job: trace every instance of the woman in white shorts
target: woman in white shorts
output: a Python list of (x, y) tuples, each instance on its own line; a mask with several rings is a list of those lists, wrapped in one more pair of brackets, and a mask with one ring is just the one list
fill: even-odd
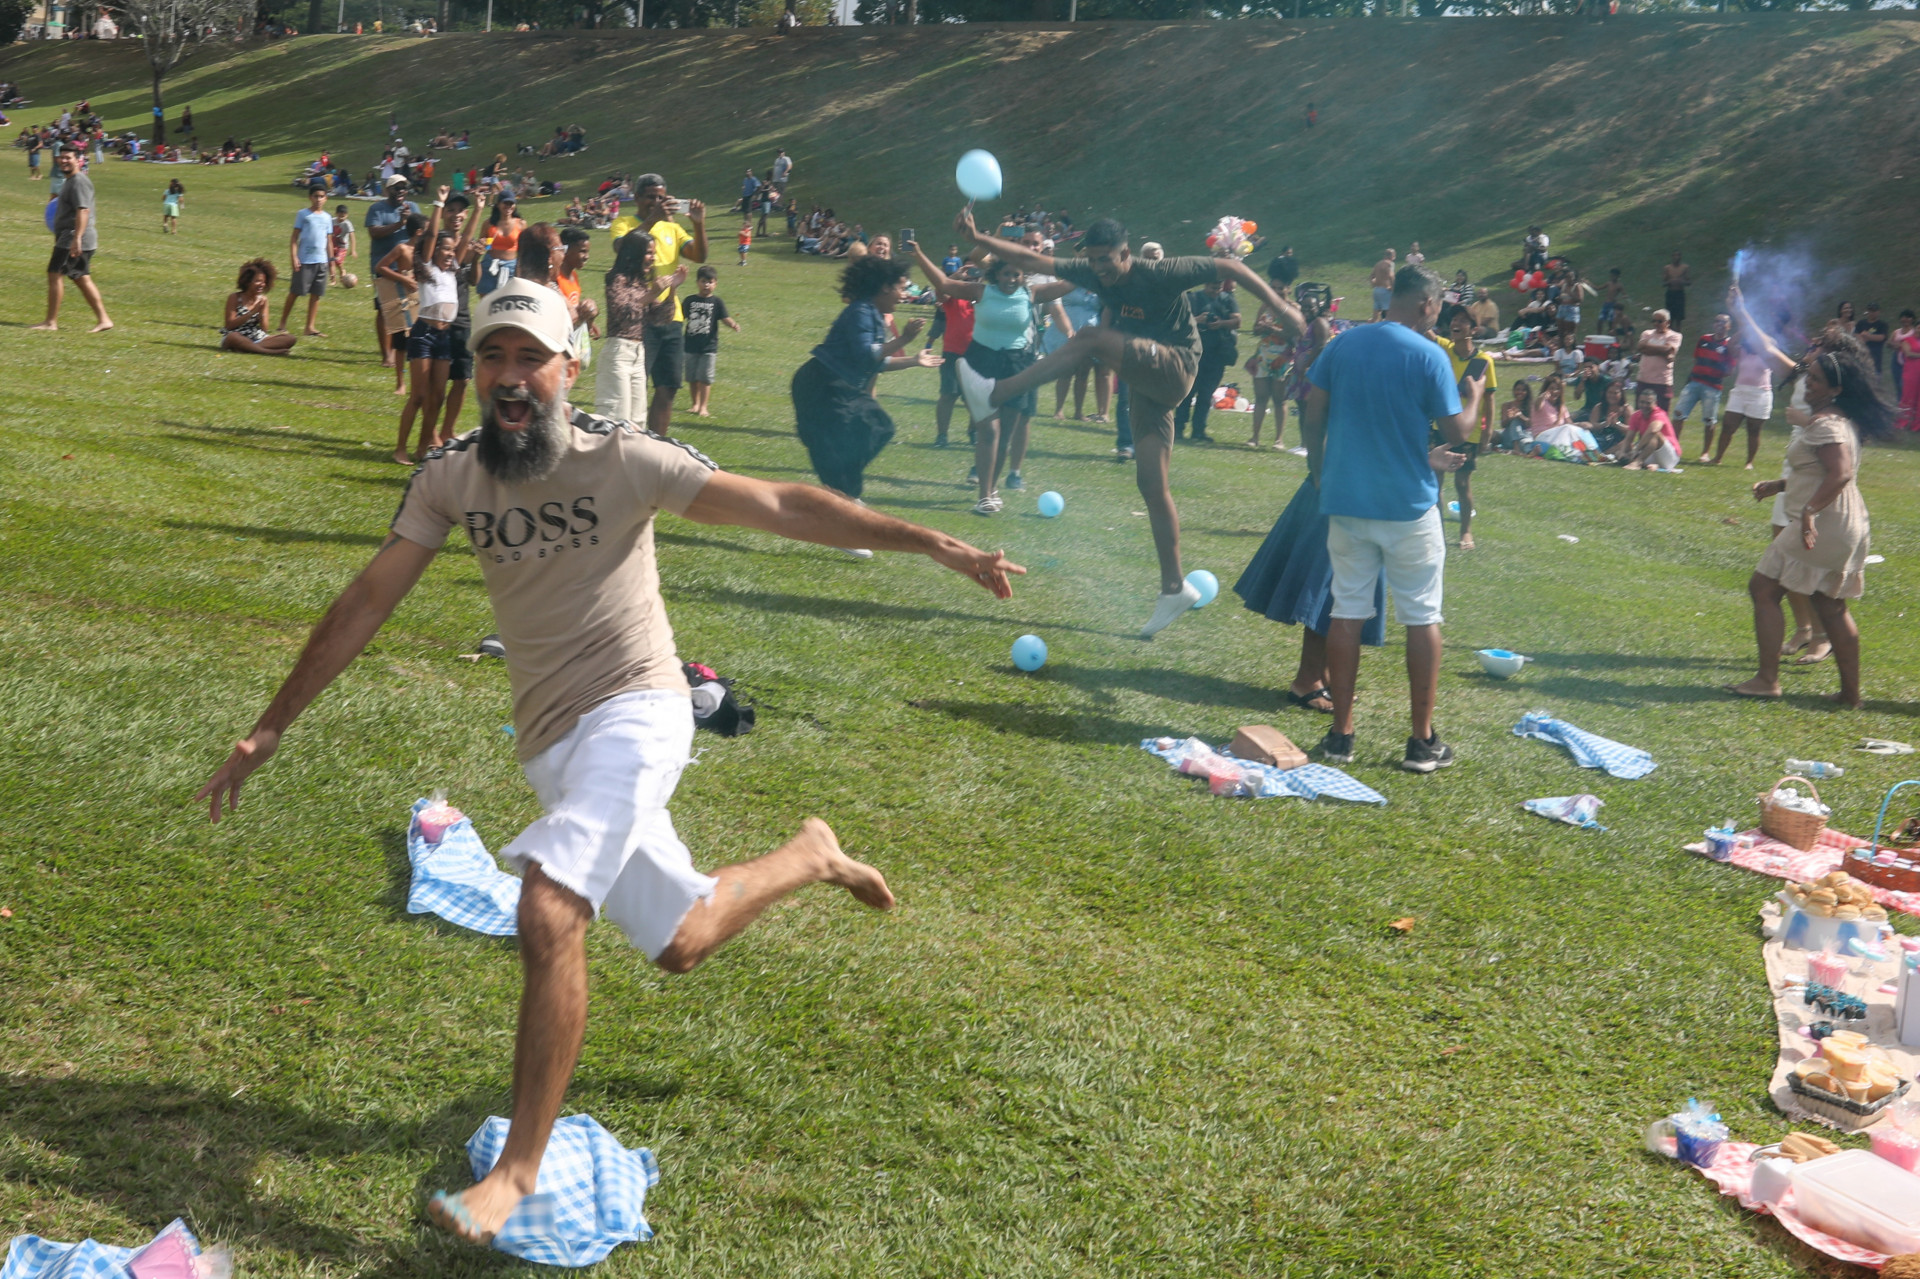
[(1738, 340), (1740, 352), (1735, 383), (1728, 393), (1717, 447), (1710, 460), (1703, 452), (1701, 461), (1716, 465), (1720, 463), (1737, 429), (1744, 425), (1747, 432), (1747, 450), (1746, 469), (1752, 469), (1758, 449), (1761, 429), (1772, 415), (1774, 362), (1768, 352), (1773, 349), (1763, 334), (1750, 326), (1743, 329)]

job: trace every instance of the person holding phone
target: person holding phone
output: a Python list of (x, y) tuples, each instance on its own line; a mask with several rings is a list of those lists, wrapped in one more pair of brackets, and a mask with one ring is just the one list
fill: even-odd
[[(1465, 459), (1453, 473), (1459, 509), (1460, 530), (1459, 547), (1463, 552), (1476, 548), (1470, 530), (1474, 510), (1470, 479), (1477, 466), (1477, 454), (1490, 441), (1495, 407), (1493, 392), (1497, 389), (1497, 380), (1490, 357), (1476, 346), (1476, 326), (1472, 316), (1464, 308), (1453, 311), (1449, 337), (1435, 336), (1435, 340), (1447, 353), (1457, 383), (1463, 383), (1469, 378), (1484, 379), (1484, 391), (1477, 412), (1478, 431), (1466, 443), (1450, 446)], [(1440, 448), (1444, 443), (1437, 428), (1431, 433), (1430, 444)]]

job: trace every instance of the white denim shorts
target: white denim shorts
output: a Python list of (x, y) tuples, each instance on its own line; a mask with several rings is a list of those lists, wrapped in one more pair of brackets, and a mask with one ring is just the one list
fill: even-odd
[(694, 902), (710, 898), (718, 881), (695, 870), (690, 853), (674, 831), (667, 805), (690, 758), (694, 723), (690, 699), (679, 691), (630, 692), (609, 699), (583, 716), (561, 740), (522, 766), (545, 811), (506, 848), (504, 858), (524, 875), (529, 864), (538, 864), (548, 879), (584, 897), (652, 960), (665, 950)]
[(1736, 385), (1729, 391), (1725, 404), (1725, 412), (1741, 415), (1752, 420), (1766, 422), (1773, 414), (1773, 394), (1771, 386), (1746, 386)]
[(1396, 620), (1403, 626), (1439, 625), (1442, 621), (1443, 577), (1446, 548), (1442, 523), (1437, 505), (1414, 521), (1390, 521), (1336, 515), (1329, 517), (1328, 550), (1333, 570), (1332, 618), (1363, 621), (1374, 616), (1375, 579), (1382, 575), (1392, 596)]

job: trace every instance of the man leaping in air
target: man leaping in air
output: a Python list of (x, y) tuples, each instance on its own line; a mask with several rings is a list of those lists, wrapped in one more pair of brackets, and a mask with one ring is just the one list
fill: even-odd
[(1011, 595), (1008, 575), (1026, 570), (937, 532), (882, 515), (821, 488), (761, 481), (723, 472), (701, 454), (635, 426), (572, 409), (566, 398), (579, 370), (569, 305), (557, 290), (519, 279), (476, 301), (472, 336), (481, 427), (432, 452), (413, 475), (384, 545), (321, 619), (289, 676), (253, 728), (199, 792), (215, 819), (237, 809), (241, 784), (273, 755), (293, 721), (361, 652), (428, 567), (451, 528), (467, 532), (506, 648), (520, 761), (545, 811), (504, 852), (524, 876), (517, 921), (525, 980), (514, 1049), (512, 1120), (504, 1151), (483, 1181), (456, 1194), (435, 1194), (427, 1210), (437, 1225), (476, 1243), (488, 1243), (530, 1192), (583, 1042), (587, 1008), (586, 929), (602, 910), (652, 962), (670, 972), (687, 973), (779, 899), (813, 882), (837, 883), (870, 908), (888, 909), (894, 900), (880, 872), (845, 855), (827, 824), (809, 817), (790, 841), (757, 859), (701, 874), (674, 830), (667, 806), (689, 754), (695, 724), (658, 584), (652, 521), (661, 508), (701, 523), (740, 525), (814, 543), (922, 553), (1004, 599)]
[(1194, 382), (1202, 343), (1186, 295), (1188, 290), (1213, 280), (1232, 280), (1268, 306), (1290, 342), (1305, 326), (1299, 308), (1238, 259), (1194, 256), (1147, 261), (1131, 256), (1126, 229), (1114, 219), (1102, 218), (1089, 225), (1080, 242), (1083, 257), (1056, 258), (977, 230), (970, 210), (963, 210), (955, 222), (958, 233), (1002, 260), (1073, 283), (1097, 294), (1113, 321), (1079, 328), (1063, 346), (1012, 377), (995, 381), (982, 377), (961, 358), (954, 367), (973, 422), (985, 421), (999, 405), (1099, 362), (1129, 384), (1138, 488), (1146, 505), (1160, 565), (1160, 595), (1140, 637), (1148, 640), (1189, 610), (1200, 598), (1198, 590), (1184, 581), (1180, 556), (1178, 517), (1168, 484), (1175, 412)]

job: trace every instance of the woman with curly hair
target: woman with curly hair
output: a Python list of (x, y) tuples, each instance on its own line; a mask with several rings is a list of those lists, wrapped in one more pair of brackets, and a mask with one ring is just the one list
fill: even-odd
[[(864, 470), (895, 435), (894, 422), (867, 389), (877, 373), (916, 367), (938, 368), (942, 358), (930, 348), (911, 355), (900, 354), (918, 335), (926, 321), (917, 318), (908, 322), (897, 336), (890, 337), (884, 317), (899, 307), (910, 271), (905, 261), (867, 256), (852, 261), (840, 274), (840, 294), (847, 304), (807, 362), (794, 375), (791, 385), (797, 432), (822, 483), (856, 501), (863, 491)], [(848, 549), (849, 555), (870, 559), (871, 551)]]
[(243, 264), (239, 271), (236, 290), (226, 298), (221, 347), (226, 350), (255, 354), (284, 356), (296, 345), (297, 336), (285, 332), (269, 335), (263, 326), (270, 310), (269, 294), (276, 280), (276, 272), (272, 263), (264, 258), (255, 258)]
[[(1824, 343), (1809, 355), (1804, 372), (1806, 399), (1813, 418), (1796, 434), (1787, 451), (1788, 477), (1752, 486), (1756, 502), (1784, 494), (1785, 520), (1749, 580), (1760, 669), (1753, 679), (1724, 687), (1742, 697), (1777, 699), (1781, 694), (1778, 676), (1785, 628), (1781, 602), (1789, 590), (1807, 594), (1827, 636), (1842, 684), (1830, 699), (1857, 709), (1861, 705), (1859, 633), (1846, 601), (1864, 594), (1864, 567), (1870, 545), (1869, 514), (1855, 482), (1860, 444), (1892, 432), (1898, 412), (1884, 393), (1861, 344), (1848, 335), (1848, 341)], [(1787, 359), (1748, 315), (1737, 286), (1728, 295), (1742, 326), (1756, 333), (1776, 362)]]

